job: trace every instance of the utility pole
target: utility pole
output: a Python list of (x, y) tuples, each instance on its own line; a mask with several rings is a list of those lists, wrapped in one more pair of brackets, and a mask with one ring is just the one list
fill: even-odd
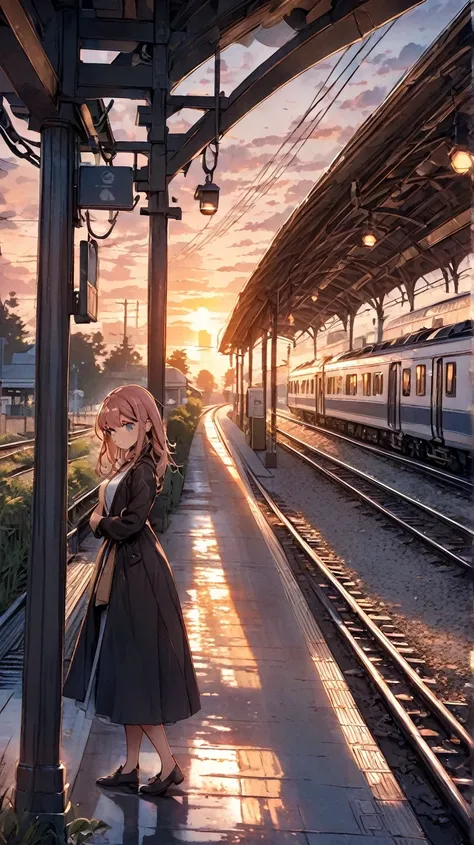
[(123, 332), (123, 346), (125, 347), (128, 342), (128, 337), (127, 333), (128, 327), (128, 301), (126, 298), (124, 302), (115, 302), (119, 305), (124, 308)]
[(139, 323), (139, 302), (137, 299), (136, 304), (136, 309), (135, 328), (138, 333)]

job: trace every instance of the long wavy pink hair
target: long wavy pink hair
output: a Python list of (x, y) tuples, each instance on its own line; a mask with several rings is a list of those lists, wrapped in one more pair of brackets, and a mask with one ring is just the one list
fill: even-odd
[[(112, 477), (118, 470), (118, 465), (125, 463), (132, 465), (137, 461), (147, 444), (151, 444), (151, 450), (156, 466), (156, 478), (161, 482), (169, 464), (174, 465), (161, 416), (156, 403), (150, 392), (140, 385), (130, 384), (112, 390), (104, 400), (97, 414), (95, 426), (96, 434), (102, 442), (96, 467), (99, 476)], [(111, 429), (116, 429), (125, 422), (138, 422), (138, 437), (135, 447), (127, 452), (118, 448), (111, 438)], [(151, 424), (150, 432), (145, 429), (148, 420)]]

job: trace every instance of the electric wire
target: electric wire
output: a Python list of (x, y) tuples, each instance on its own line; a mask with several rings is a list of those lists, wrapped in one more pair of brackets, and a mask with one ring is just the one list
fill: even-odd
[[(286, 169), (291, 166), (298, 154), (317, 126), (322, 120), (362, 64), (396, 23), (392, 22), (372, 45), (365, 55), (360, 56), (370, 44), (373, 34), (366, 39), (358, 49), (355, 55), (350, 59), (334, 81), (327, 87), (329, 81), (351, 48), (345, 50), (319, 88), (310, 105), (275, 153), (263, 167), (254, 179), (251, 186), (245, 190), (241, 196), (220, 222), (216, 228), (211, 230), (201, 243), (191, 249), (196, 240), (202, 235), (207, 226), (199, 233), (178, 253), (174, 257), (187, 255), (200, 249), (211, 241), (225, 233), (267, 193)], [(308, 116), (321, 101), (325, 99), (354, 62), (357, 62), (354, 69), (343, 83), (328, 105), (308, 124), (304, 125)], [(270, 168), (283, 148), (292, 141), (292, 145), (277, 164), (266, 182), (259, 184)], [(295, 133), (303, 126), (302, 130), (295, 139)]]

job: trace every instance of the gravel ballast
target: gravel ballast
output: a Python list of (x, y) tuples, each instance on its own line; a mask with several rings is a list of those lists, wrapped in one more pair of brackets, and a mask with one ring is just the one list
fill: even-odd
[(416, 470), (405, 469), (391, 461), (366, 452), (358, 446), (312, 430), (301, 424), (277, 417), (278, 428), (286, 431), (313, 446), (349, 464), (401, 492), (441, 512), (464, 525), (473, 526), (473, 502), (461, 494), (430, 478), (416, 473)]
[[(322, 534), (348, 568), (353, 579), (360, 579), (361, 589), (373, 599), (382, 602), (397, 621), (401, 629), (431, 667), (443, 688), (443, 698), (463, 700), (467, 693), (466, 685), (471, 681), (469, 668), (471, 589), (468, 575), (449, 564), (443, 564), (417, 541), (397, 528), (284, 450), (278, 448), (278, 469), (272, 471), (274, 476), (268, 483), (269, 490), (282, 498), (289, 507), (302, 513)], [(300, 426), (298, 436), (310, 442)], [(400, 485), (390, 478), (390, 485), (403, 490)], [(413, 486), (419, 480), (410, 478), (408, 483)], [(379, 460), (371, 456), (361, 455), (363, 459)], [(443, 512), (449, 513), (443, 502)], [(420, 499), (430, 505), (423, 495)], [(348, 462), (356, 465), (351, 456)]]

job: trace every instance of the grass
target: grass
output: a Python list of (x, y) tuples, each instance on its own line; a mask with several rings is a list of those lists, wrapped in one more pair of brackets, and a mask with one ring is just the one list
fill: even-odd
[(23, 435), (15, 433), (9, 433), (0, 435), (0, 445), (21, 441), (24, 439), (28, 439)]

